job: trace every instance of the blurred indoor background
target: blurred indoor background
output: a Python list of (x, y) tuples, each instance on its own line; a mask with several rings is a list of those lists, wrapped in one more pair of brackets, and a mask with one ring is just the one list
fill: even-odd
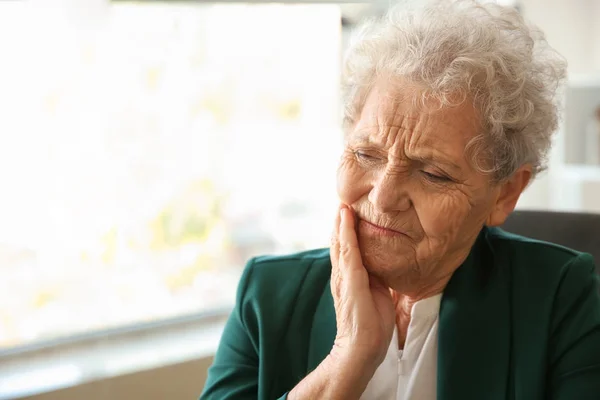
[[(0, 9), (0, 399), (157, 399), (198, 397), (222, 324), (234, 302), (237, 282), (244, 264), (252, 255), (289, 252), (328, 244), (336, 202), (335, 170), (341, 143), (338, 90), (341, 59), (351, 30), (361, 19), (382, 13), (390, 0), (361, 3), (309, 0), (249, 1), (243, 4), (229, 1), (3, 0)], [(548, 171), (527, 190), (517, 207), (524, 209), (600, 212), (600, 23), (600, 0), (497, 0), (520, 10), (524, 16), (544, 29), (549, 42), (569, 60), (569, 82), (564, 92), (565, 108)]]

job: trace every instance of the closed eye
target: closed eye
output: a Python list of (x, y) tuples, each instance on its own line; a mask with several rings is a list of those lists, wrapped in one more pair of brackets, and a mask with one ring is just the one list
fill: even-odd
[(421, 170), (421, 172), (425, 177), (427, 179), (433, 182), (440, 183), (451, 182), (454, 181), (446, 176), (434, 174), (423, 170)]
[(360, 151), (356, 150), (358, 151), (354, 151), (354, 153), (355, 157), (364, 161), (372, 162), (378, 160), (378, 158), (370, 155), (364, 152)]

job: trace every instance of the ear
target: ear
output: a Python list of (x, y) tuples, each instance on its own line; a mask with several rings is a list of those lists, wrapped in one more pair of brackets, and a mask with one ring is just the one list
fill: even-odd
[(528, 184), (532, 175), (532, 167), (528, 164), (521, 167), (508, 179), (498, 184), (498, 194), (495, 202), (486, 222), (486, 225), (491, 226), (499, 226), (503, 224), (509, 215), (514, 209), (521, 194)]

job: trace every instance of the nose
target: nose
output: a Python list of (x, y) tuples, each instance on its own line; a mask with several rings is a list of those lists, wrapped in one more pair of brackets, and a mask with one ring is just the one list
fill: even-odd
[(412, 203), (408, 189), (408, 178), (402, 173), (385, 169), (377, 179), (368, 196), (369, 200), (377, 212), (384, 213), (404, 211), (410, 209)]

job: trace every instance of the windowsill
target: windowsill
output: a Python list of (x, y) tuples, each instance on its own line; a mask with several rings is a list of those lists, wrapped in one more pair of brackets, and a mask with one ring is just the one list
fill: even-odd
[(12, 399), (44, 393), (75, 386), (89, 382), (192, 360), (212, 356), (217, 347), (229, 310), (223, 309), (210, 314), (194, 315), (156, 323), (91, 335), (71, 340), (65, 340), (53, 345), (39, 346), (0, 357), (0, 400)]

